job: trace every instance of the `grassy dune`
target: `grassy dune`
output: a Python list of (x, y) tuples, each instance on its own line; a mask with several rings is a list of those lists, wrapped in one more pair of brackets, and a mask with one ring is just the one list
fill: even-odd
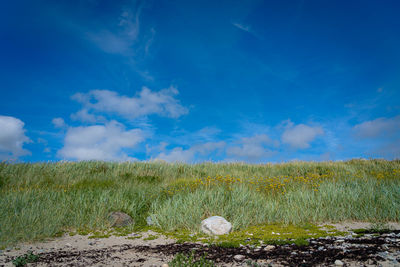
[(70, 162), (23, 164), (0, 163), (0, 246), (55, 236), (64, 231), (78, 229), (99, 230), (108, 228), (107, 215), (110, 211), (123, 211), (134, 217), (135, 223), (129, 230), (137, 230), (145, 227), (145, 218), (150, 215), (158, 227), (165, 231), (184, 230), (197, 231), (201, 220), (212, 215), (223, 216), (233, 223), (234, 230), (241, 230), (254, 225), (269, 223), (302, 224), (306, 223), (337, 222), (351, 220), (377, 222), (400, 221), (400, 160), (389, 161), (381, 160), (352, 160), (344, 162), (294, 162), (290, 163), (254, 165), (237, 163), (225, 164), (208, 163), (196, 164), (171, 164), (158, 162), (150, 163)]

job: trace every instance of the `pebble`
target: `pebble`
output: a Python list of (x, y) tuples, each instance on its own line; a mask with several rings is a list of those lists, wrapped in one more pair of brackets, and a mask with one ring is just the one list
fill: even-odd
[(169, 265), (167, 264), (162, 264), (162, 267), (169, 267)]
[(69, 247), (73, 247), (72, 246), (70, 243), (66, 243), (65, 246)]
[(234, 258), (236, 261), (242, 261), (246, 258), (245, 257), (244, 255), (237, 254), (239, 255), (235, 255)]
[(334, 266), (342, 266), (345, 264), (340, 260), (335, 260), (334, 264), (336, 265)]
[(264, 249), (264, 250), (269, 251), (275, 249), (275, 246), (273, 245), (267, 245)]
[(381, 249), (388, 250), (389, 250), (389, 247), (385, 244), (384, 243), (381, 247), (383, 248)]

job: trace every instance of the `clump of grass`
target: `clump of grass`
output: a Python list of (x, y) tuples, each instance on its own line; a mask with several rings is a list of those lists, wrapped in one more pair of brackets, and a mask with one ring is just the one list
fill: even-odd
[(268, 208), (271, 206), (263, 195), (250, 189), (245, 186), (234, 186), (231, 190), (227, 190), (223, 187), (215, 187), (177, 194), (166, 200), (161, 200), (153, 202), (150, 212), (152, 213), (158, 226), (162, 229), (169, 231), (180, 229), (186, 229), (196, 231), (199, 229), (199, 222), (210, 216), (217, 215), (222, 216), (233, 224), (234, 229), (238, 229), (253, 224), (261, 223), (267, 219)]
[(175, 255), (174, 259), (170, 262), (168, 264), (169, 266), (174, 267), (212, 267), (216, 266), (214, 262), (205, 258), (208, 255), (204, 255), (196, 260), (195, 256), (193, 251), (192, 250), (191, 254), (187, 254), (179, 253)]
[(13, 266), (20, 267), (24, 266), (28, 263), (32, 263), (36, 262), (39, 258), (39, 256), (34, 254), (33, 253), (32, 251), (28, 251), (28, 253), (24, 255), (17, 257), (13, 260), (12, 259), (12, 263), (15, 265)]
[(149, 235), (149, 236), (143, 239), (143, 240), (147, 241), (154, 240), (159, 238), (159, 236), (155, 235)]

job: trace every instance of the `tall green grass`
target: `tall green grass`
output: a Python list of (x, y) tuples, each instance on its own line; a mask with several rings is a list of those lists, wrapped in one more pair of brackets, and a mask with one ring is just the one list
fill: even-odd
[[(277, 164), (265, 164), (253, 165), (241, 163), (218, 164), (214, 163), (189, 164), (154, 162), (121, 163), (101, 162), (85, 162), (27, 163), (16, 164), (0, 163), (0, 247), (23, 241), (30, 241), (54, 236), (62, 231), (81, 228), (94, 230), (106, 228), (110, 226), (106, 218), (110, 211), (123, 211), (134, 217), (135, 225), (131, 227), (138, 229), (144, 226), (146, 217), (150, 216), (162, 230), (173, 230), (186, 229), (197, 231), (201, 220), (212, 215), (224, 216), (233, 223), (234, 229), (241, 229), (251, 225), (276, 222), (281, 223), (338, 222), (348, 220), (373, 221), (400, 221), (400, 161), (370, 160), (352, 160), (344, 162), (296, 162)], [(322, 174), (330, 172), (334, 179), (323, 180), (317, 192), (302, 186), (293, 186), (284, 194), (268, 194), (257, 191), (245, 184), (238, 184), (229, 189), (221, 185), (193, 190), (182, 190), (171, 195), (164, 190), (176, 182), (200, 178), (230, 175), (245, 180), (252, 177), (303, 176), (310, 174)]]

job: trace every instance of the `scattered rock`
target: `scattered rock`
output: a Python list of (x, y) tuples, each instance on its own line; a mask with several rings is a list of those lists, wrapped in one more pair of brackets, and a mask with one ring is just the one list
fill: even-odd
[(169, 267), (169, 265), (167, 264), (163, 264), (162, 267)]
[(201, 228), (202, 232), (203, 232), (210, 235), (221, 235), (228, 234), (232, 229), (232, 224), (222, 217), (218, 216), (213, 216), (206, 219), (201, 222)]
[(335, 260), (334, 264), (336, 265), (334, 266), (342, 266), (345, 264), (340, 260)]
[(245, 257), (244, 255), (237, 254), (239, 255), (235, 255), (234, 258), (236, 261), (242, 261), (246, 258)]
[(127, 226), (133, 223), (133, 219), (127, 214), (122, 212), (111, 212), (109, 215), (109, 220), (113, 228), (114, 227), (122, 227)]
[(73, 247), (72, 246), (70, 243), (66, 243), (65, 246), (69, 247)]

